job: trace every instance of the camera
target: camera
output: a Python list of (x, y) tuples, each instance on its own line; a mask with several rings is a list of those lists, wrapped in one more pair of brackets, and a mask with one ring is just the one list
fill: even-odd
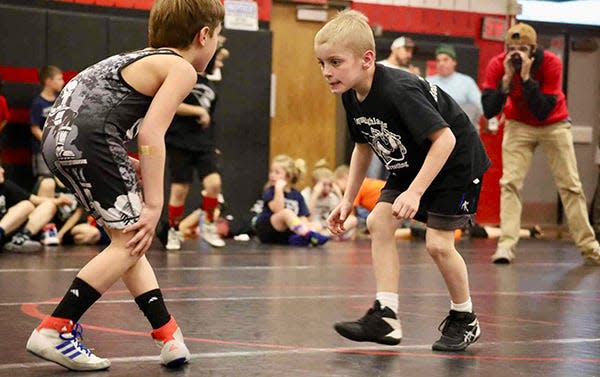
[(510, 61), (514, 68), (516, 72), (520, 72), (521, 70), (522, 63), (522, 59), (519, 53), (514, 52), (516, 53), (511, 54), (510, 59)]

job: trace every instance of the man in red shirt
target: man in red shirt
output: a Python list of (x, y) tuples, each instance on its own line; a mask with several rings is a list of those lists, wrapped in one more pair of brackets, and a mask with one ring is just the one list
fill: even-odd
[(537, 46), (535, 30), (527, 24), (519, 23), (509, 28), (506, 38), (506, 51), (492, 58), (487, 67), (483, 87), (482, 102), (485, 116), (489, 119), (503, 111), (507, 120), (502, 148), (503, 174), (501, 180), (501, 198), (500, 215), (502, 235), (499, 240), (496, 252), (492, 257), (493, 263), (510, 263), (515, 257), (514, 251), (519, 238), (520, 220), (522, 208), (520, 193), (536, 146), (541, 145), (546, 155), (563, 204), (571, 235), (582, 254), (585, 264), (600, 265), (600, 248), (588, 219), (587, 205), (578, 173), (570, 121), (565, 96), (561, 88), (562, 64), (558, 56)]

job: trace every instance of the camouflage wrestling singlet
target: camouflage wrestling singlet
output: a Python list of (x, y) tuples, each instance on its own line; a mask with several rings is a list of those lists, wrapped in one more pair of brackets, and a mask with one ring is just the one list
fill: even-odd
[(141, 213), (142, 205), (136, 174), (128, 158), (126, 144), (136, 137), (138, 130), (153, 98), (138, 92), (128, 85), (121, 76), (121, 70), (130, 64), (145, 57), (158, 54), (176, 54), (169, 49), (147, 49), (116, 55), (99, 62), (83, 71), (67, 83), (56, 100), (48, 116), (44, 129), (42, 143), (42, 153), (49, 168), (62, 182), (73, 191), (86, 210), (104, 225), (112, 228), (119, 229), (136, 222)]

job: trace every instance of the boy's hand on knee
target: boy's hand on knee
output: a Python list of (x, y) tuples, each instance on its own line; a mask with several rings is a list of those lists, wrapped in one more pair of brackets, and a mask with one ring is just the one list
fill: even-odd
[(123, 230), (124, 234), (131, 232), (135, 232), (134, 236), (127, 242), (126, 246), (129, 248), (133, 248), (130, 253), (132, 256), (137, 255), (141, 255), (145, 253), (151, 245), (155, 231), (161, 212), (161, 208), (145, 207), (142, 210), (139, 220), (134, 224), (127, 227)]
[(328, 229), (335, 235), (341, 235), (345, 233), (344, 223), (348, 217), (351, 213), (352, 209), (352, 203), (343, 201), (332, 211), (327, 220), (328, 224)]
[(412, 219), (416, 214), (418, 210), (421, 196), (413, 192), (407, 190), (399, 195), (395, 200), (392, 206), (392, 215), (398, 219)]

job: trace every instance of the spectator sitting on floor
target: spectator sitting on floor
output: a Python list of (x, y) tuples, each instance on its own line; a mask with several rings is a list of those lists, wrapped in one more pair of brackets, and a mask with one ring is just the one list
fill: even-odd
[[(0, 166), (0, 242), (10, 241), (4, 245), (3, 250), (15, 252), (32, 252), (41, 250), (41, 243), (30, 239), (33, 235), (38, 233), (52, 218), (56, 212), (59, 206), (71, 204), (71, 199), (67, 197), (51, 198), (46, 198), (36, 195), (28, 193), (20, 187), (11, 181), (4, 178), (4, 169)], [(24, 224), (26, 225), (10, 238), (11, 234), (18, 229)]]
[(307, 218), (310, 214), (303, 197), (294, 187), (301, 177), (305, 170), (305, 162), (301, 159), (294, 160), (286, 155), (279, 155), (274, 158), (269, 171), (269, 180), (263, 193), (262, 199), (265, 204), (254, 225), (257, 236), (263, 243), (286, 244), (301, 246), (319, 246), (328, 241), (329, 237), (322, 235), (313, 229)]
[[(328, 233), (327, 228), (327, 219), (332, 210), (339, 204), (342, 194), (338, 186), (333, 183), (334, 179), (334, 173), (328, 168), (325, 160), (321, 159), (316, 163), (312, 173), (312, 187), (308, 186), (301, 192), (311, 214), (310, 219), (313, 224), (315, 229), (322, 233)], [(346, 230), (345, 234), (339, 239), (348, 239), (353, 238), (355, 229), (358, 222), (356, 216), (350, 215), (346, 220), (344, 225)]]

